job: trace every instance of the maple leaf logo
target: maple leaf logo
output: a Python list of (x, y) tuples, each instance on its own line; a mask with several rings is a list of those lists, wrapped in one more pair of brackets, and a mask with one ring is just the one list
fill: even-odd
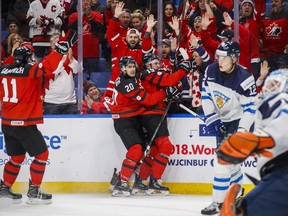
[(278, 26), (278, 23), (277, 25), (274, 21), (273, 23), (268, 26), (270, 27), (266, 27), (266, 32), (268, 36), (280, 36), (278, 35), (282, 32), (282, 28)]

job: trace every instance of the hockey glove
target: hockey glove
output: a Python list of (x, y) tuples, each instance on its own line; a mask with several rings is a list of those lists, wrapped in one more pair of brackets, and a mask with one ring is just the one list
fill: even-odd
[(254, 134), (250, 132), (245, 133), (239, 132), (236, 133), (228, 137), (228, 139), (224, 140), (220, 147), (216, 152), (218, 159), (219, 163), (224, 164), (235, 164), (242, 163), (245, 159), (251, 155), (256, 154), (260, 154), (266, 157), (272, 157), (273, 155), (272, 153), (264, 149), (270, 148), (274, 148), (275, 144), (274, 140), (270, 137), (259, 137)]
[(55, 45), (55, 51), (63, 55), (66, 55), (67, 54), (70, 47), (68, 42), (66, 41), (58, 41), (60, 42), (56, 42)]
[(187, 74), (192, 68), (192, 62), (190, 60), (186, 60), (184, 61), (183, 61), (180, 63), (178, 68), (180, 69), (184, 69), (186, 72)]
[(60, 41), (55, 44), (55, 48), (56, 52), (57, 52), (63, 55), (67, 54), (70, 47), (72, 47), (75, 42), (76, 44), (77, 39), (77, 35), (76, 31), (72, 31), (72, 29), (69, 34), (69, 35), (65, 41)]
[(166, 87), (165, 90), (167, 97), (167, 99), (176, 99), (180, 97), (180, 92), (177, 87), (173, 86), (168, 86), (170, 87)]
[(224, 137), (224, 136), (226, 133), (226, 129), (219, 117), (218, 114), (214, 113), (207, 115), (205, 119), (205, 123), (208, 129), (208, 133), (211, 135), (219, 136), (220, 137)]

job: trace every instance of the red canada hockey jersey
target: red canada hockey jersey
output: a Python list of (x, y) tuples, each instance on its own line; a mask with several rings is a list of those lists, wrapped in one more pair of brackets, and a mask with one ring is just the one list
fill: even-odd
[(138, 115), (145, 111), (145, 106), (152, 106), (156, 104), (161, 102), (166, 97), (166, 93), (162, 90), (152, 94), (147, 93), (136, 78), (131, 78), (121, 74), (115, 82), (115, 86), (113, 96), (113, 101), (110, 105), (109, 104), (113, 119), (121, 118), (125, 118)]
[(262, 35), (263, 47), (261, 51), (261, 56), (265, 58), (267, 57), (271, 57), (274, 55), (278, 55), (282, 53), (284, 53), (283, 52), (285, 48), (284, 48), (288, 43), (288, 19), (282, 18), (284, 19), (274, 20), (263, 20), (262, 23)]
[[(164, 71), (157, 71), (153, 69), (148, 69), (150, 70), (144, 70), (142, 73), (140, 78), (143, 86), (148, 93), (154, 93), (160, 90), (164, 87), (169, 86), (176, 86), (178, 83), (186, 74), (185, 70), (181, 69), (178, 70), (171, 74), (167, 73)], [(147, 107), (145, 114), (163, 114), (165, 110), (166, 106), (166, 102), (162, 101), (155, 106), (151, 107)]]
[(55, 52), (54, 52), (49, 55), (43, 59), (42, 63), (35, 63), (27, 64), (22, 67), (17, 67), (14, 65), (5, 65), (1, 67), (0, 72), (0, 99), (2, 103), (2, 109), (1, 113), (2, 117), (2, 124), (13, 126), (22, 126), (33, 125), (43, 123), (43, 111), (41, 95), (42, 93), (42, 79), (43, 75), (51, 73), (55, 70), (58, 64), (62, 57), (63, 56)]

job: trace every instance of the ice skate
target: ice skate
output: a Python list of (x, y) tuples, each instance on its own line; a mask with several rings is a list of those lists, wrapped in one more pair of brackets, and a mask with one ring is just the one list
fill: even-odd
[(114, 168), (113, 176), (112, 177), (110, 181), (110, 187), (109, 188), (111, 192), (112, 192), (119, 178), (119, 174), (117, 172), (117, 168)]
[(219, 213), (220, 211), (220, 210), (222, 203), (212, 202), (210, 205), (201, 210), (201, 214), (206, 215), (214, 215)]
[(131, 190), (129, 186), (128, 182), (118, 179), (117, 183), (116, 183), (115, 187), (114, 187), (111, 195), (116, 197), (120, 197), (122, 196), (127, 197), (131, 195)]
[(157, 179), (151, 176), (150, 178), (150, 182), (148, 192), (149, 195), (169, 195), (169, 188), (164, 186), (162, 186), (162, 182), (161, 179)]
[[(236, 205), (237, 199), (236, 201), (236, 197), (239, 192), (241, 188), (242, 187), (238, 184), (233, 184), (230, 188), (226, 195), (225, 199), (222, 206), (221, 211), (219, 215), (222, 216), (235, 216), (240, 214), (241, 210), (242, 209), (237, 209)], [(243, 191), (242, 189), (241, 194)]]
[(52, 203), (52, 195), (47, 193), (45, 193), (40, 190), (40, 186), (38, 186), (32, 185), (32, 183), (30, 179), (29, 182), (29, 187), (27, 195), (28, 198), (26, 202), (28, 204), (48, 204)]
[(1, 179), (0, 186), (0, 198), (7, 198), (12, 199), (12, 203), (17, 204), (22, 202), (22, 194), (14, 193), (11, 189), (11, 187), (6, 186), (2, 180)]
[(144, 184), (142, 179), (135, 173), (135, 181), (133, 185), (132, 192), (133, 195), (146, 195), (148, 192), (149, 187), (145, 184)]

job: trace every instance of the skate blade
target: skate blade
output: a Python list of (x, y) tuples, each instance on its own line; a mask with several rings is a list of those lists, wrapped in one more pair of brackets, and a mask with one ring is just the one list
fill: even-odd
[(126, 191), (122, 191), (114, 190), (111, 194), (111, 196), (116, 197), (128, 197), (132, 194), (130, 192)]
[(132, 189), (132, 195), (141, 196), (147, 195), (148, 194), (148, 190), (134, 189)]
[(50, 204), (52, 203), (52, 199), (43, 200), (35, 198), (29, 198), (26, 200), (26, 204), (35, 205)]
[(154, 195), (152, 196), (156, 195), (159, 195), (166, 196), (170, 194), (169, 191), (162, 191), (154, 189), (149, 189), (147, 192), (148, 195)]
[(6, 197), (0, 196), (1, 204), (18, 204), (22, 203), (22, 199), (13, 199), (9, 197)]
[(115, 185), (110, 185), (109, 188), (110, 191), (113, 192)]

